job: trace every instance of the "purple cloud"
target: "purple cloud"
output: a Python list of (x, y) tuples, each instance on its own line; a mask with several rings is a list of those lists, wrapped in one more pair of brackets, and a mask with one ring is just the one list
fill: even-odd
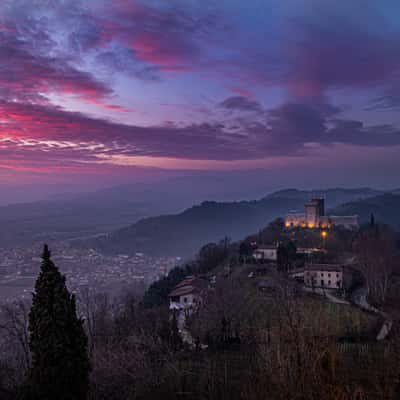
[(110, 95), (112, 91), (106, 84), (97, 80), (89, 73), (78, 69), (71, 65), (63, 58), (48, 55), (40, 49), (34, 48), (30, 42), (18, 33), (18, 29), (14, 27), (12, 33), (0, 31), (0, 57), (2, 61), (0, 71), (0, 97), (7, 99), (36, 102), (43, 102), (47, 94), (52, 93), (75, 94), (86, 100), (104, 98)]
[(241, 96), (234, 96), (226, 99), (219, 104), (219, 107), (232, 111), (242, 111), (261, 112), (262, 108), (260, 103), (247, 97)]
[[(239, 3), (184, 2), (102, 1), (77, 1), (51, 2), (33, 7), (29, 0), (7, 1), (0, 5), (0, 134), (1, 157), (25, 165), (23, 154), (35, 165), (67, 164), (74, 168), (94, 163), (107, 156), (134, 156), (163, 157), (200, 160), (251, 160), (270, 157), (288, 156), (307, 157), (311, 148), (339, 143), (356, 146), (386, 147), (400, 144), (398, 125), (382, 117), (374, 123), (373, 113), (367, 124), (359, 115), (365, 105), (371, 112), (397, 109), (400, 104), (400, 90), (397, 83), (400, 72), (400, 32), (395, 22), (390, 27), (377, 4), (368, 1), (370, 12), (360, 8), (357, 18), (352, 3), (310, 9), (297, 6), (268, 15), (261, 21), (258, 8), (251, 4), (238, 15)], [(110, 104), (116, 99), (120, 105)]]

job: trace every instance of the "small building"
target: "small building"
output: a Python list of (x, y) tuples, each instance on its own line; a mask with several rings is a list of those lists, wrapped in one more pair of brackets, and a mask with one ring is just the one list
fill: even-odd
[(278, 246), (274, 245), (260, 245), (254, 250), (253, 254), (253, 258), (257, 260), (258, 261), (276, 261), (278, 257)]
[(181, 310), (190, 309), (198, 306), (203, 300), (204, 293), (208, 287), (208, 281), (202, 278), (194, 276), (189, 276), (173, 288), (169, 295), (170, 303), (170, 310)]
[(333, 289), (348, 289), (351, 287), (353, 280), (353, 273), (350, 267), (339, 264), (307, 264), (303, 267), (290, 272), (291, 277), (298, 281), (303, 283), (307, 287)]

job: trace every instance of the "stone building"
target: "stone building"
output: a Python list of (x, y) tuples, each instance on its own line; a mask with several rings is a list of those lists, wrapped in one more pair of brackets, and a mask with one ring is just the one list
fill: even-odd
[(359, 224), (357, 215), (345, 216), (341, 216), (325, 215), (325, 203), (323, 198), (314, 198), (305, 204), (305, 213), (288, 213), (285, 217), (285, 227), (288, 228), (298, 227), (307, 228), (329, 228), (333, 226), (341, 226), (347, 229), (354, 229), (358, 228)]

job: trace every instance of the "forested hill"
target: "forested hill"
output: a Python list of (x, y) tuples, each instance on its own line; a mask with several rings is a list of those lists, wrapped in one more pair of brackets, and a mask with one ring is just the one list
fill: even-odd
[(392, 226), (396, 229), (400, 229), (400, 192), (392, 192), (397, 194), (388, 193), (360, 200), (349, 202), (338, 206), (329, 211), (333, 215), (351, 215), (356, 214), (359, 216), (361, 224), (369, 221), (372, 213), (374, 214), (375, 220)]
[(228, 203), (206, 202), (188, 209), (179, 214), (162, 216), (144, 219), (132, 225), (105, 236), (78, 243), (82, 245), (92, 247), (107, 253), (129, 253), (142, 252), (153, 255), (190, 256), (196, 253), (204, 243), (216, 241), (228, 235), (233, 240), (239, 239), (265, 226), (269, 221), (290, 209), (300, 207), (303, 202), (295, 199), (284, 199), (276, 198), (249, 202), (245, 201)]
[(322, 189), (309, 190), (287, 189), (278, 191), (269, 195), (268, 198), (288, 198), (299, 199), (306, 201), (313, 197), (323, 197), (325, 200), (326, 207), (334, 207), (341, 204), (357, 200), (360, 200), (384, 194), (385, 192), (369, 188), (358, 188), (354, 189), (336, 188), (330, 188), (332, 189), (320, 190)]
[[(150, 255), (191, 256), (203, 245), (209, 242), (217, 241), (228, 235), (232, 240), (240, 239), (263, 228), (273, 219), (283, 216), (290, 210), (303, 210), (304, 202), (316, 193), (327, 196), (327, 191), (301, 191), (292, 189), (274, 193), (260, 200), (254, 201), (230, 202), (204, 202), (199, 205), (189, 208), (182, 213), (143, 219), (134, 224), (103, 236), (76, 242), (77, 246), (92, 247), (106, 253), (115, 253), (132, 254), (136, 252), (143, 252)], [(341, 202), (376, 195), (376, 191), (369, 189), (330, 189), (328, 205), (335, 206)]]

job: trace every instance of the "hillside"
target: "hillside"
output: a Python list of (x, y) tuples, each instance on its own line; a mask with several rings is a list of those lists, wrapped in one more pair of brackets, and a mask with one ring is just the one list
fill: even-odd
[(99, 249), (107, 253), (128, 253), (142, 252), (153, 255), (191, 256), (205, 243), (216, 241), (226, 236), (236, 240), (263, 227), (271, 220), (282, 214), (291, 208), (299, 207), (302, 203), (297, 200), (276, 198), (250, 202), (245, 201), (229, 203), (205, 202), (197, 206), (190, 208), (179, 214), (162, 216), (144, 219), (132, 225), (117, 231), (109, 235), (82, 242), (79, 244)]
[(319, 189), (311, 190), (307, 190), (287, 189), (278, 191), (268, 196), (270, 198), (289, 198), (301, 200), (304, 202), (308, 200), (312, 197), (321, 197), (325, 198), (326, 207), (334, 207), (339, 204), (346, 203), (352, 201), (365, 199), (383, 194), (385, 192), (369, 188), (358, 188), (354, 189), (336, 188), (323, 190)]
[(370, 219), (371, 213), (373, 213), (376, 221), (392, 225), (395, 229), (400, 229), (400, 194), (385, 193), (381, 195), (361, 200), (354, 201), (343, 204), (334, 208), (329, 212), (333, 215), (350, 215), (355, 214), (359, 215), (360, 221), (362, 223), (367, 223)]
[[(302, 191), (291, 189), (274, 193), (257, 201), (225, 202), (206, 202), (188, 209), (181, 213), (143, 219), (134, 224), (116, 231), (107, 235), (87, 240), (75, 242), (76, 246), (92, 247), (107, 253), (122, 253), (131, 254), (137, 252), (142, 252), (153, 255), (192, 256), (203, 245), (209, 242), (217, 241), (228, 235), (232, 240), (240, 239), (263, 228), (273, 219), (284, 216), (289, 210), (297, 209), (302, 211), (305, 201), (317, 191)], [(344, 198), (353, 200), (377, 194), (373, 189), (331, 189), (327, 191), (318, 190), (318, 194), (330, 198), (329, 205), (337, 206)]]

